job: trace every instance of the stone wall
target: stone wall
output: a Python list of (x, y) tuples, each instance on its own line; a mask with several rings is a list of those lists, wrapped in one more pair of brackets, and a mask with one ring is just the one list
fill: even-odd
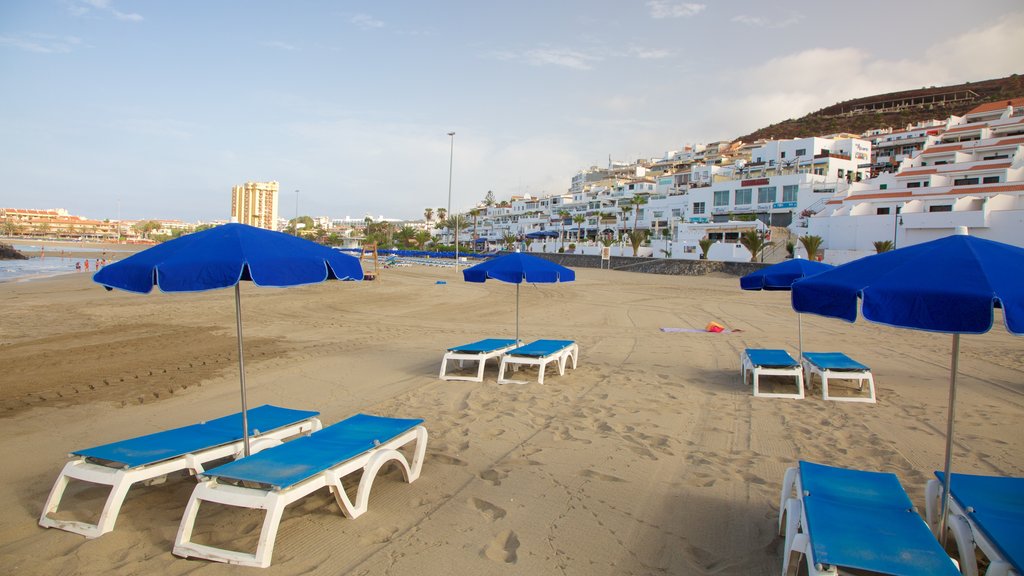
[[(698, 276), (719, 272), (739, 277), (771, 265), (767, 263), (739, 262), (728, 262), (704, 260), (684, 260), (653, 258), (623, 257), (612, 257), (609, 262), (612, 269), (635, 272), (672, 275)], [(572, 254), (533, 253), (532, 255), (572, 268), (601, 268), (601, 256)]]

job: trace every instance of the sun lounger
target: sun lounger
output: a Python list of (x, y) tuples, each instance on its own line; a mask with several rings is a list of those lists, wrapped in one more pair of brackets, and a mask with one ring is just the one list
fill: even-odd
[[(812, 384), (815, 373), (821, 379), (823, 399), (838, 401), (876, 403), (875, 388), (872, 373), (869, 367), (858, 362), (841, 352), (805, 352), (803, 356), (803, 364), (808, 380), (808, 387)], [(858, 391), (863, 391), (865, 381), (868, 386), (868, 396), (838, 396), (829, 394), (829, 379), (852, 380), (858, 381)]]
[(961, 573), (933, 536), (927, 525), (914, 509), (912, 503), (894, 474), (844, 469), (801, 461), (798, 467), (789, 468), (785, 474), (780, 501), (779, 526), (785, 537), (782, 575), (796, 574), (799, 570), (799, 557), (803, 554), (809, 575), (837, 575), (842, 568), (899, 576), (957, 576)]
[[(177, 555), (250, 566), (266, 567), (270, 565), (279, 524), (286, 506), (324, 487), (328, 487), (345, 516), (354, 519), (366, 511), (372, 483), (379, 469), (391, 460), (398, 462), (407, 483), (416, 480), (420, 473), (426, 449), (427, 433), (420, 419), (397, 419), (358, 414), (313, 434), (208, 471), (202, 475), (210, 479), (196, 486), (185, 510), (172, 551)], [(192, 542), (192, 535), (201, 502), (211, 502), (229, 506), (266, 510), (256, 550), (251, 554)], [(362, 471), (354, 501), (349, 498), (342, 483), (342, 478), (357, 471)], [(411, 464), (398, 449), (415, 440)]]
[[(516, 347), (518, 343), (513, 339), (485, 339), (465, 345), (449, 348), (443, 357), (439, 377), (446, 380), (460, 380), (482, 382), (485, 365), (488, 359), (498, 357)], [(459, 376), (446, 374), (449, 361), (456, 361), (460, 362), (458, 366), (462, 369), (464, 362), (478, 362), (477, 376)]]
[(578, 345), (572, 340), (537, 340), (509, 351), (503, 355), (499, 369), (498, 383), (513, 383), (522, 384), (527, 382), (522, 380), (505, 380), (504, 375), (508, 365), (533, 365), (538, 366), (538, 383), (543, 384), (546, 365), (555, 361), (560, 375), (564, 375), (567, 360), (571, 358), (573, 370), (577, 367), (578, 355)]
[[(130, 487), (138, 482), (156, 479), (181, 470), (195, 475), (204, 471), (204, 464), (237, 455), (242, 451), (242, 423), (241, 412), (202, 423), (73, 452), (77, 458), (67, 463), (52, 488), (39, 521), (41, 526), (57, 528), (94, 538), (113, 530), (119, 511)], [(250, 434), (250, 448), (256, 450), (279, 443), (284, 439), (300, 434), (320, 430), (319, 412), (296, 410), (265, 405), (247, 411)], [(70, 479), (111, 486), (111, 490), (96, 524), (54, 518)]]
[[(1024, 478), (1002, 477), (960, 474), (951, 474), (948, 524), (958, 545), (962, 573), (966, 576), (976, 576), (978, 572), (974, 547), (980, 548), (990, 562), (986, 576), (1024, 575)], [(926, 509), (928, 522), (936, 533), (939, 528), (943, 473), (936, 471), (937, 480), (930, 480), (926, 487)]]
[[(741, 356), (741, 379), (746, 386), (748, 376), (752, 376), (753, 391), (754, 397), (787, 398), (793, 398), (800, 399), (804, 398), (804, 391), (803, 372), (799, 363), (791, 357), (789, 353), (784, 350), (774, 349), (753, 349), (747, 348)], [(761, 391), (759, 380), (761, 376), (790, 376), (795, 379), (796, 389), (795, 393), (769, 392)]]

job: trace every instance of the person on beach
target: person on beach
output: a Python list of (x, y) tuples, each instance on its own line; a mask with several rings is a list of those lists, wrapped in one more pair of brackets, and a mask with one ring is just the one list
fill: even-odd
[(76, 260), (75, 267), (76, 271), (80, 272), (82, 268), (81, 266), (81, 262), (77, 261)]
[(84, 268), (87, 272), (89, 269), (89, 261), (90, 260), (86, 259), (84, 261)]

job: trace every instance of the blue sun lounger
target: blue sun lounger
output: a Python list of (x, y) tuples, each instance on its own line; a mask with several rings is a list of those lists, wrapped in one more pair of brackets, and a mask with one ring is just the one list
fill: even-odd
[[(948, 525), (953, 533), (958, 546), (962, 572), (966, 576), (976, 576), (978, 572), (974, 547), (980, 548), (990, 562), (986, 576), (1001, 576), (1010, 574), (1024, 576), (1024, 478), (959, 474), (953, 473), (951, 477)], [(934, 532), (938, 532), (941, 510), (941, 502), (943, 473), (936, 471), (936, 478), (929, 481), (926, 487), (926, 503), (927, 519)]]
[[(753, 393), (755, 397), (785, 398), (804, 399), (804, 391), (803, 372), (800, 365), (787, 351), (779, 349), (755, 349), (747, 348), (741, 356), (741, 378), (744, 384), (747, 385), (748, 375), (752, 377)], [(796, 392), (765, 392), (760, 389), (759, 380), (761, 376), (789, 376), (795, 378)]]
[[(500, 356), (516, 347), (519, 343), (513, 339), (485, 339), (479, 341), (447, 349), (442, 361), (439, 378), (446, 380), (460, 380), (482, 382), (486, 360)], [(458, 362), (461, 369), (466, 361), (478, 362), (478, 370), (476, 376), (467, 376), (447, 375), (448, 362), (453, 360)]]
[[(243, 449), (242, 421), (241, 412), (210, 421), (73, 452), (74, 459), (66, 464), (51, 490), (39, 521), (41, 526), (57, 528), (94, 538), (113, 530), (118, 514), (129, 489), (135, 483), (160, 478), (170, 473), (184, 470), (191, 474), (203, 473), (205, 463), (238, 455)], [(321, 429), (318, 413), (265, 405), (247, 411), (251, 448), (255, 449), (280, 443), (283, 439)], [(54, 518), (65, 491), (71, 479), (112, 487), (96, 524)]]
[[(248, 566), (266, 567), (270, 565), (279, 525), (286, 506), (324, 487), (329, 487), (345, 517), (356, 518), (367, 510), (371, 486), (378, 470), (392, 459), (398, 463), (406, 481), (411, 483), (419, 477), (426, 449), (427, 433), (420, 419), (400, 419), (358, 414), (315, 433), (207, 471), (202, 475), (209, 479), (196, 486), (185, 510), (172, 553), (184, 557), (193, 557)], [(200, 506), (203, 501), (244, 508), (266, 510), (255, 554), (246, 553), (193, 542), (192, 536)], [(341, 478), (358, 471), (362, 471), (354, 502), (345, 491)], [(412, 463), (398, 450), (413, 441)]]
[(572, 368), (576, 369), (579, 352), (578, 346), (573, 340), (549, 340), (541, 339), (508, 351), (503, 355), (499, 369), (498, 383), (512, 383), (523, 384), (527, 381), (517, 380), (506, 380), (504, 376), (506, 369), (509, 365), (533, 365), (538, 366), (538, 383), (543, 385), (546, 365), (555, 361), (560, 375), (564, 375), (567, 360), (572, 358)]
[[(868, 366), (854, 360), (842, 352), (804, 352), (803, 357), (803, 366), (807, 373), (808, 387), (812, 383), (814, 374), (818, 375), (821, 380), (823, 399), (838, 401), (876, 403), (876, 399), (874, 382), (871, 370)], [(843, 396), (829, 395), (829, 379), (854, 380), (859, 382), (858, 391), (862, 391), (866, 382), (868, 386), (868, 396)]]
[(919, 516), (895, 474), (838, 468), (801, 461), (798, 467), (789, 468), (784, 478), (780, 502), (779, 525), (785, 536), (782, 575), (797, 574), (799, 567), (799, 556), (804, 555), (809, 575), (837, 575), (840, 568), (855, 569), (899, 576), (960, 576), (957, 566), (946, 554), (923, 519)]

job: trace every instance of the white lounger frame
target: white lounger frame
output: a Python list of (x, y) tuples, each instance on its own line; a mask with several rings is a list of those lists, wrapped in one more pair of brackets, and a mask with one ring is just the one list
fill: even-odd
[[(957, 545), (961, 571), (964, 576), (978, 576), (978, 566), (975, 560), (975, 547), (980, 548), (990, 562), (985, 576), (1019, 576), (1010, 563), (1006, 562), (995, 547), (985, 536), (983, 531), (977, 529), (955, 498), (950, 497), (949, 502), (948, 527), (952, 533)], [(925, 491), (926, 519), (933, 532), (938, 538), (939, 522), (943, 484), (936, 479), (932, 479), (927, 482)]]
[[(184, 557), (194, 557), (233, 564), (258, 567), (270, 567), (273, 550), (284, 509), (290, 504), (324, 487), (328, 487), (344, 515), (349, 518), (355, 518), (366, 512), (372, 483), (381, 467), (393, 460), (399, 463), (405, 481), (411, 483), (419, 477), (424, 459), (428, 435), (426, 429), (420, 425), (373, 449), (350, 459), (303, 481), (282, 490), (251, 488), (219, 483), (215, 477), (197, 485), (186, 507), (175, 541), (173, 554)], [(245, 508), (266, 510), (256, 550), (251, 554), (194, 543), (191, 539), (200, 505), (203, 501)], [(342, 478), (360, 469), (362, 473), (354, 504), (349, 498), (342, 484)], [(416, 441), (411, 465), (398, 449), (414, 440)]]
[(559, 375), (564, 375), (565, 369), (568, 359), (572, 358), (572, 367), (575, 371), (577, 366), (579, 351), (578, 345), (574, 342), (557, 351), (541, 357), (531, 356), (521, 356), (506, 354), (502, 356), (498, 377), (498, 384), (512, 383), (517, 384), (527, 384), (526, 380), (513, 380), (503, 378), (508, 365), (533, 365), (538, 366), (538, 383), (543, 385), (546, 365), (552, 362), (557, 362)]
[[(486, 361), (492, 358), (503, 356), (507, 352), (521, 345), (521, 342), (512, 344), (489, 352), (476, 353), (448, 350), (443, 357), (439, 375), (439, 378), (446, 380), (453, 380), (482, 382)], [(449, 361), (458, 361), (460, 370), (464, 366), (465, 362), (478, 362), (478, 370), (476, 376), (468, 376), (448, 375), (446, 374)]]
[[(808, 387), (812, 386), (814, 374), (818, 375), (821, 381), (823, 399), (836, 401), (870, 403), (876, 403), (876, 392), (872, 374), (870, 370), (833, 370), (820, 367), (806, 359), (802, 360), (804, 370), (807, 375), (807, 383)], [(868, 396), (835, 396), (829, 394), (829, 379), (850, 380), (859, 381), (858, 391), (863, 391), (865, 382), (868, 386)]]
[[(803, 399), (805, 395), (803, 371), (800, 366), (782, 368), (755, 366), (744, 351), (741, 355), (741, 380), (746, 386), (748, 379), (748, 375), (752, 375), (753, 395), (757, 397)], [(760, 391), (759, 384), (759, 377), (766, 376), (791, 376), (795, 378), (797, 393), (773, 393)]]
[[(61, 529), (91, 538), (95, 538), (113, 530), (124, 500), (131, 486), (139, 482), (154, 480), (174, 472), (185, 470), (192, 476), (204, 472), (204, 464), (229, 457), (239, 457), (243, 449), (243, 439), (237, 441), (149, 465), (130, 468), (116, 468), (87, 461), (83, 456), (67, 463), (52, 488), (41, 515), (39, 524), (44, 527)], [(107, 486), (111, 489), (96, 524), (71, 520), (59, 520), (49, 516), (56, 513), (68, 484), (71, 479)], [(254, 453), (266, 448), (282, 443), (283, 439), (320, 430), (322, 426), (319, 418), (313, 417), (250, 438), (250, 452)]]

